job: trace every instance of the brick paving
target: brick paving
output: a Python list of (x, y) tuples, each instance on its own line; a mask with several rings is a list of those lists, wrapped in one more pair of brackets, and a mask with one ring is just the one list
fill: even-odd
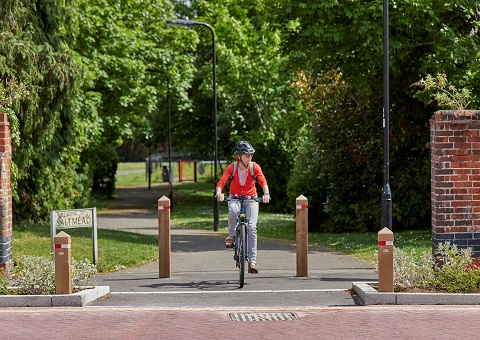
[(222, 309), (207, 309), (108, 308), (98, 307), (74, 308), (2, 308), (0, 312), (3, 322), (2, 339), (167, 339), (222, 339), (226, 338), (239, 339), (247, 336), (252, 339), (381, 339), (389, 338), (400, 339), (479, 339), (477, 322), (480, 316), (480, 307), (434, 306), (416, 306), (412, 307), (384, 306), (369, 307), (359, 306), (357, 307), (327, 307), (304, 309), (241, 309), (243, 313), (251, 312), (260, 313), (286, 312), (294, 313), (298, 319), (283, 321), (230, 321), (229, 314), (240, 310)]
[[(479, 339), (477, 321), (480, 317), (480, 306), (356, 306), (350, 297), (347, 302), (344, 293), (315, 293), (313, 289), (349, 289), (352, 281), (361, 281), (375, 278), (369, 266), (350, 257), (324, 250), (313, 250), (309, 256), (309, 278), (295, 278), (295, 250), (277, 245), (262, 245), (262, 273), (257, 277), (249, 277), (241, 297), (246, 304), (242, 308), (228, 293), (236, 274), (233, 270), (230, 254), (224, 254), (222, 235), (189, 232), (185, 234), (178, 230), (173, 234), (173, 278), (159, 281), (156, 264), (101, 276), (97, 280), (110, 286), (117, 294), (104, 301), (99, 301), (82, 308), (0, 308), (0, 318), (2, 322), (2, 339), (224, 339), (321, 339)], [(155, 214), (156, 193), (138, 189), (123, 191), (120, 209), (104, 212), (99, 218), (99, 227), (151, 234), (157, 233)], [(231, 321), (229, 313), (254, 314), (261, 317), (278, 313), (295, 315), (297, 320), (269, 321)], [(303, 291), (313, 296), (299, 305), (295, 293), (289, 303), (285, 299), (285, 293), (279, 295), (275, 290), (258, 297), (259, 291), (269, 289)], [(135, 307), (119, 299), (121, 292), (145, 293), (143, 305), (139, 300), (142, 295), (135, 295)], [(209, 306), (213, 295), (197, 293), (212, 289), (226, 291), (225, 298)], [(214, 268), (206, 268), (201, 265), (215, 263)], [(196, 293), (191, 295), (184, 294), (185, 290)], [(330, 302), (326, 301), (328, 296), (335, 298)], [(194, 305), (193, 296), (200, 302)], [(147, 295), (156, 291), (157, 295)]]

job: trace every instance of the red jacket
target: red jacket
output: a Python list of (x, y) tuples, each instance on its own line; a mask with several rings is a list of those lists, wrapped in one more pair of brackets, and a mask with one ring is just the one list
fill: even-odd
[[(257, 196), (257, 192), (254, 179), (251, 174), (250, 168), (247, 166), (247, 176), (245, 184), (243, 187), (240, 184), (239, 175), (238, 173), (240, 166), (237, 166), (237, 172), (231, 182), (230, 187), (230, 195), (234, 196), (237, 195), (244, 195), (253, 197)], [(234, 167), (234, 163), (230, 163), (227, 167), (219, 181), (218, 180), (217, 186), (223, 189), (226, 183), (232, 176), (233, 171)], [(267, 183), (267, 182), (261, 168), (257, 163), (253, 162), (254, 166), (254, 174), (257, 180), (259, 185), (263, 188)]]

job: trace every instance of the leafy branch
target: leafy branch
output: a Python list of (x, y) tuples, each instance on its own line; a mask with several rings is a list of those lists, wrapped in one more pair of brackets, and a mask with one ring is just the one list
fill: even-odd
[(429, 74), (418, 82), (411, 85), (414, 86), (420, 86), (424, 88), (423, 93), (426, 91), (435, 91), (430, 95), (434, 98), (429, 103), (436, 100), (439, 106), (448, 108), (454, 110), (464, 110), (470, 104), (471, 91), (465, 88), (458, 90), (452, 83), (448, 82), (446, 74), (442, 73), (443, 74), (438, 73), (436, 78)]
[(30, 93), (26, 84), (23, 83), (19, 84), (16, 80), (5, 80), (2, 82), (0, 82), (0, 112), (6, 112), (10, 122), (12, 131), (12, 137), (13, 145), (18, 146), (20, 145), (20, 140), (19, 123), (17, 117), (12, 108), (16, 103), (29, 95)]

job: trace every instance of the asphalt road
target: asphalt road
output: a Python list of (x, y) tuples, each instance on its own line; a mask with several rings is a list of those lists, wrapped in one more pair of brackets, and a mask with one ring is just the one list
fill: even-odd
[[(189, 307), (194, 308), (236, 306), (249, 307), (302, 306), (352, 306), (358, 303), (348, 292), (353, 281), (375, 281), (377, 278), (370, 264), (350, 256), (320, 248), (310, 248), (308, 255), (308, 277), (296, 277), (296, 244), (287, 244), (259, 237), (257, 264), (259, 268), (259, 275), (246, 274), (244, 289), (239, 289), (238, 278), (238, 271), (233, 260), (233, 251), (225, 248), (224, 243), (225, 234), (221, 232), (192, 230), (171, 226), (171, 241), (172, 245), (171, 262), (172, 274), (170, 278), (159, 278), (158, 262), (140, 267), (103, 275), (96, 276), (97, 284), (110, 286), (111, 293), (107, 298), (95, 301), (90, 305), (99, 306), (149, 307)], [(149, 234), (158, 236), (157, 201), (163, 195), (162, 191), (150, 190), (143, 188), (118, 188), (116, 192), (119, 196), (115, 204), (110, 210), (99, 213), (97, 218), (99, 228), (105, 228)]]

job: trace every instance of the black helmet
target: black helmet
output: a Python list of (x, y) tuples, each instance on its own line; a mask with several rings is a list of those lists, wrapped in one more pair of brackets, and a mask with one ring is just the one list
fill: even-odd
[(255, 150), (249, 142), (245, 141), (240, 141), (236, 143), (234, 149), (236, 154), (252, 154), (256, 151)]

